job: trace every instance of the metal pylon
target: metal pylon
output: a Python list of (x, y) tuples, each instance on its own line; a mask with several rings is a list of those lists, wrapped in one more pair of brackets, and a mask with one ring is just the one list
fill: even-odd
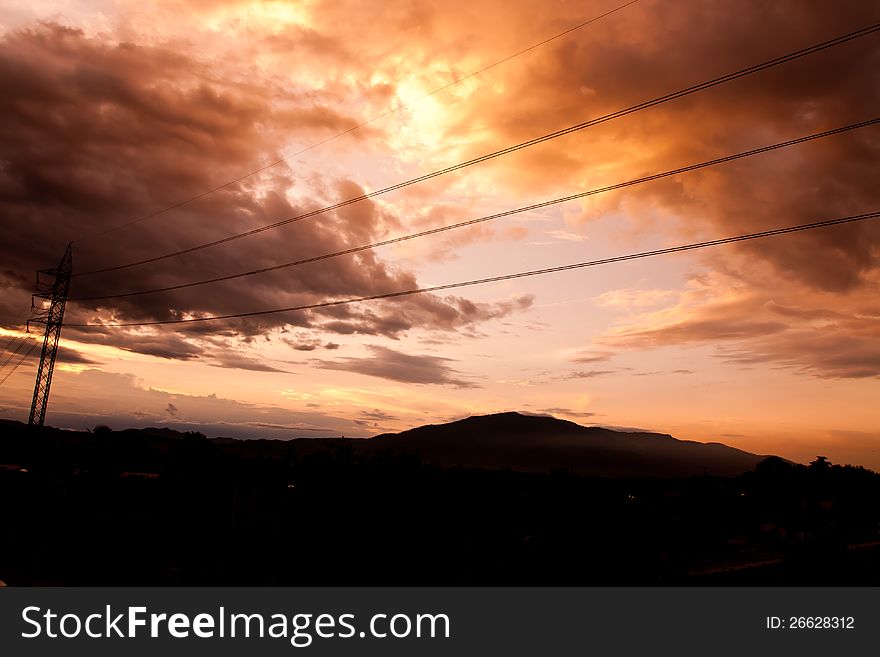
[[(68, 244), (66, 251), (57, 268), (37, 271), (36, 292), (32, 298), (32, 317), (28, 322), (28, 330), (31, 324), (45, 324), (45, 332), (35, 385), (33, 399), (28, 422), (30, 426), (43, 426), (62, 326), (64, 313), (72, 271), (72, 245)], [(44, 282), (40, 276), (55, 278), (50, 282)]]

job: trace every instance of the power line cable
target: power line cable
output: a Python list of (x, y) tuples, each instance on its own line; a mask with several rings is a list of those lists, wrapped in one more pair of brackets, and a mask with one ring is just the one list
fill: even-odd
[(19, 353), (21, 349), (29, 340), (26, 338), (22, 338), (20, 343), (16, 347), (13, 351), (9, 352), (9, 355), (0, 366), (0, 371), (2, 371), (13, 358)]
[(130, 297), (189, 288), (214, 283), (270, 272), (360, 252), (457, 229), (582, 198), (665, 178), (736, 160), (856, 129), (880, 123), (880, 116), (873, 119), (734, 154), (582, 192), (445, 226), (435, 228), (372, 243), (263, 268), (165, 287), (114, 294), (77, 297), (69, 298), (70, 302), (94, 301)]
[(763, 231), (718, 239), (584, 262), (453, 283), (353, 298), (265, 310), (206, 317), (197, 317), (173, 320), (157, 320), (153, 321), (94, 324), (66, 324), (71, 328), (113, 328), (181, 324), (214, 321), (258, 316), (339, 306), (362, 302), (401, 297), (516, 279), (620, 262), (723, 245), (738, 242), (869, 220), (880, 216), (880, 211)]
[[(0, 351), (0, 354), (10, 354), (0, 366), (0, 373), (4, 369), (8, 363), (20, 349), (23, 344), (29, 339), (29, 335), (20, 333), (18, 334), (13, 333)], [(12, 325), (26, 326), (26, 322), (23, 320)], [(17, 342), (20, 342), (13, 351), (11, 350), (12, 346)]]
[(10, 347), (16, 340), (20, 340), (24, 336), (13, 334), (0, 351), (0, 353), (6, 353)]
[(37, 342), (32, 342), (30, 347), (21, 357), (18, 361), (4, 377), (0, 382), (0, 385), (3, 385), (6, 381), (30, 355), (37, 346)]
[(371, 192), (302, 214), (287, 218), (274, 223), (216, 240), (165, 254), (123, 264), (82, 272), (73, 276), (82, 276), (110, 272), (155, 262), (170, 258), (188, 254), (243, 238), (337, 209), (458, 170), (581, 130), (654, 106), (676, 99), (776, 66), (879, 31), (880, 23), (740, 70), (642, 103), (517, 144), (476, 158)]
[(359, 129), (389, 115), (416, 104), (447, 89), (569, 34), (635, 4), (641, 0), (630, 0), (625, 3), (532, 45), (439, 87), (411, 101), (397, 105), (386, 111), (294, 153), (287, 155), (245, 174), (191, 197), (150, 213), (108, 229), (89, 234), (80, 240), (111, 233), (182, 207), (216, 192), (231, 186), (278, 165)]

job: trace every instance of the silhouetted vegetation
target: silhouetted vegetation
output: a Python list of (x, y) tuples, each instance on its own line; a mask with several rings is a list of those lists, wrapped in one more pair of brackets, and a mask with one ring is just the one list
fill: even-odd
[(295, 443), (217, 440), (165, 430), (66, 432), (50, 429), (32, 432), (18, 423), (1, 423), (0, 437), (0, 491), (5, 509), (0, 540), (0, 578), (10, 584), (223, 585), (683, 584), (808, 584), (877, 585), (880, 581), (880, 475), (858, 467), (833, 465), (822, 456), (806, 467), (775, 457), (765, 458), (753, 471), (737, 477), (619, 478), (574, 475), (560, 468), (549, 473), (439, 467), (423, 463), (414, 453), (390, 447), (365, 453), (350, 441), (309, 441), (306, 448)]

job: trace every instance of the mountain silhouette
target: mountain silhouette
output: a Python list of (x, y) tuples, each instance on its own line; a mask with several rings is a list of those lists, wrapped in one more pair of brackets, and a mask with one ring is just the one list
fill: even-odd
[[(414, 455), (423, 462), (445, 467), (481, 468), (491, 470), (507, 469), (528, 473), (544, 473), (564, 469), (574, 474), (616, 477), (676, 477), (696, 475), (736, 476), (753, 470), (765, 457), (720, 444), (680, 440), (666, 434), (587, 427), (549, 416), (508, 412), (475, 416), (447, 423), (422, 426), (394, 434), (383, 434), (370, 438), (294, 438), (290, 440), (209, 438), (197, 432), (181, 432), (166, 427), (111, 431), (106, 427), (96, 427), (94, 434), (45, 428), (43, 434), (70, 446), (108, 439), (115, 449), (168, 451), (181, 443), (201, 439), (233, 457), (276, 460), (294, 456), (302, 458), (321, 453), (333, 453), (340, 448), (360, 456), (377, 455), (390, 450)], [(0, 432), (21, 436), (26, 446), (28, 434), (26, 426), (16, 422), (0, 421)], [(6, 445), (10, 459), (15, 451), (11, 443)]]
[(423, 460), (439, 465), (496, 469), (505, 468), (526, 472), (546, 472), (557, 469), (564, 469), (576, 474), (614, 476), (679, 476), (700, 475), (735, 476), (752, 470), (764, 457), (720, 444), (678, 440), (667, 434), (620, 431), (599, 427), (587, 427), (552, 417), (509, 412), (471, 417), (449, 423), (423, 426), (394, 434), (383, 434), (361, 442), (364, 449), (394, 447), (418, 454)]

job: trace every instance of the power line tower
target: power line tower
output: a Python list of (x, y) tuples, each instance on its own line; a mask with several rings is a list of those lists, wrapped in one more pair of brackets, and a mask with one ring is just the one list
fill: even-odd
[[(28, 422), (30, 426), (43, 426), (62, 326), (63, 318), (72, 271), (72, 244), (69, 243), (62, 259), (57, 268), (37, 271), (36, 292), (32, 297), (32, 317), (27, 324), (29, 330), (31, 324), (46, 324), (41, 354), (36, 377), (33, 399)], [(54, 278), (51, 282), (43, 282), (41, 275)], [(36, 298), (41, 300), (39, 304), (35, 303)]]

